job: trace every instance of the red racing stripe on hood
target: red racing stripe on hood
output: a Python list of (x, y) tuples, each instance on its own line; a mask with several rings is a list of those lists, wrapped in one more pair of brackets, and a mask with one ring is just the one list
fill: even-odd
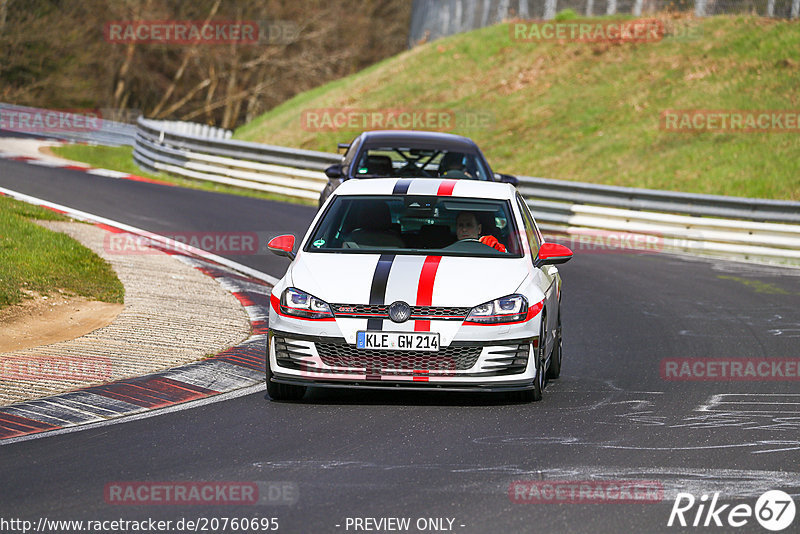
[[(442, 258), (441, 256), (427, 256), (424, 263), (421, 271), (418, 285), (416, 306), (431, 306), (432, 300), (433, 288), (439, 264)], [(430, 331), (430, 320), (416, 320), (414, 330), (422, 332)]]
[(458, 180), (451, 179), (447, 179), (442, 181), (439, 186), (437, 192), (437, 196), (451, 196), (454, 188)]

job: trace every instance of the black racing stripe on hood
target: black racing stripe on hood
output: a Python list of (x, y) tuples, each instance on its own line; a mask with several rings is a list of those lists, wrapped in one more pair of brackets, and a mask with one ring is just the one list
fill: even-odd
[[(369, 305), (380, 305), (384, 304), (385, 297), (389, 274), (394, 260), (396, 256), (391, 254), (382, 254), (380, 257), (376, 267), (372, 282), (369, 299)], [(369, 318), (367, 326), (367, 330), (381, 330), (383, 325), (383, 319), (377, 318)]]
[(400, 194), (402, 195), (407, 194), (410, 185), (413, 179), (401, 179), (396, 182), (392, 192), (392, 194)]

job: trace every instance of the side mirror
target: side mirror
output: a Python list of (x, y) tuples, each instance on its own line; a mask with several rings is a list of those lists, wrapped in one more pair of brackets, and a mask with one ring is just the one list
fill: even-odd
[(519, 180), (516, 176), (505, 174), (497, 174), (496, 172), (495, 177), (496, 181), (503, 183), (508, 183), (514, 185), (515, 187), (519, 185)]
[(294, 235), (282, 235), (273, 238), (268, 242), (267, 247), (268, 249), (277, 255), (287, 257), (292, 261), (296, 256), (293, 250), (295, 239)]
[(342, 164), (334, 164), (325, 169), (325, 173), (328, 178), (342, 178)]
[(571, 259), (573, 255), (572, 251), (566, 246), (555, 243), (545, 243), (540, 246), (536, 259), (534, 261), (534, 266), (538, 268), (545, 265), (553, 265), (565, 263)]

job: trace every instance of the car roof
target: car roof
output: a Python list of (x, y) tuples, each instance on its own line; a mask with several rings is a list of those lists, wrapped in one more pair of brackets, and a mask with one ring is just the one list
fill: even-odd
[(517, 192), (513, 185), (506, 183), (459, 179), (425, 178), (370, 178), (357, 180), (348, 180), (334, 190), (333, 195), (337, 196), (406, 194), (411, 195), (433, 195), (472, 198), (501, 199), (512, 200)]
[(475, 142), (466, 137), (448, 133), (439, 132), (408, 130), (375, 130), (361, 133), (362, 143), (361, 147), (372, 147), (386, 145), (412, 145), (416, 148), (435, 148), (451, 150), (455, 149), (464, 152), (476, 153), (480, 152)]

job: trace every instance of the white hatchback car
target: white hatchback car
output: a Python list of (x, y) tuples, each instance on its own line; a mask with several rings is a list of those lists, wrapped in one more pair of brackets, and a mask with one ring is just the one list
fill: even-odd
[(299, 400), (309, 387), (357, 387), (375, 389), (417, 389), (507, 392), (512, 399), (522, 401), (541, 400), (546, 378), (558, 378), (561, 365), (561, 279), (555, 265), (570, 260), (572, 252), (562, 245), (545, 242), (523, 198), (511, 184), (445, 179), (421, 178), (352, 180), (338, 187), (316, 216), (294, 256), (294, 235), (275, 237), (267, 247), (294, 260), (271, 293), (266, 381), (269, 396), (277, 400)]

